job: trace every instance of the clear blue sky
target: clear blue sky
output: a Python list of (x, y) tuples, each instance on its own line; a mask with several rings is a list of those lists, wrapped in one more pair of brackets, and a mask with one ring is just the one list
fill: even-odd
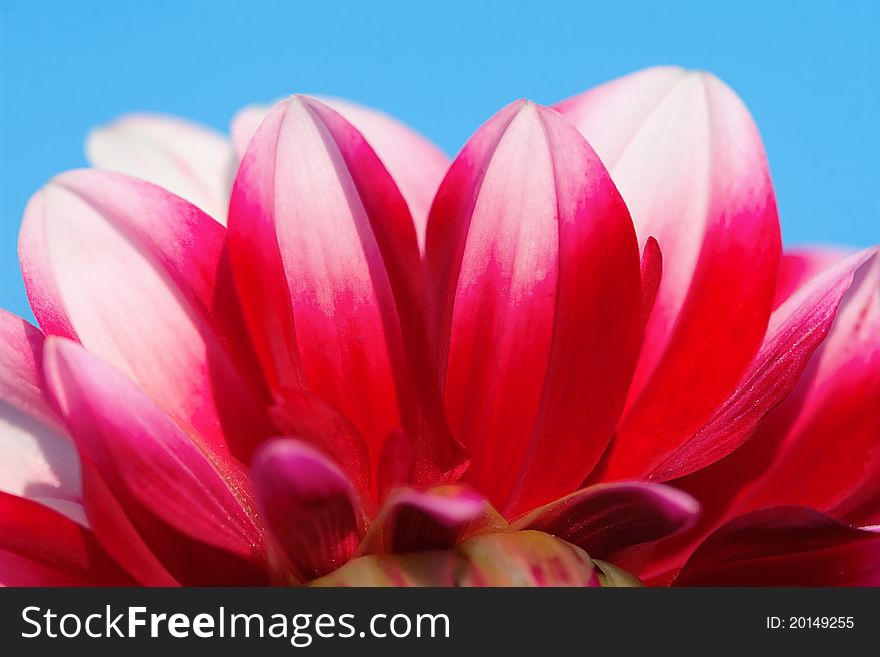
[(295, 92), (336, 94), (388, 110), (424, 132), (453, 154), (476, 127), (504, 103), (522, 95), (547, 104), (615, 76), (652, 64), (676, 64), (713, 71), (737, 90), (755, 114), (770, 157), (787, 243), (830, 242), (866, 245), (880, 240), (880, 129), (878, 123), (880, 100), (880, 0), (822, 2), (770, 0), (702, 1), (491, 1), (394, 2), (169, 0), (0, 0), (0, 306), (29, 317), (16, 256), (18, 226), (26, 199), (55, 173), (83, 165), (82, 140), (89, 127), (131, 110), (144, 109), (176, 113), (224, 129), (238, 106)]

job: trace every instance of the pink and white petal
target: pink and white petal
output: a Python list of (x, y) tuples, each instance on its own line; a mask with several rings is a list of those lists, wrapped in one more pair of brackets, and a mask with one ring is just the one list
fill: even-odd
[(559, 104), (557, 108), (579, 128), (600, 155), (630, 209), (641, 243), (651, 234), (663, 245), (664, 271), (654, 308), (646, 326), (645, 339), (624, 415), (608, 460), (605, 480), (642, 477), (704, 424), (735, 387), (760, 346), (771, 311), (780, 254), (779, 224), (766, 158), (760, 137), (747, 109), (733, 91), (711, 75), (668, 67), (649, 69), (615, 80)]
[[(707, 466), (732, 452), (752, 435), (762, 418), (788, 396), (800, 379), (814, 353), (828, 334), (842, 299), (849, 289), (855, 274), (861, 270), (870, 270), (877, 257), (877, 248), (854, 253), (812, 278), (784, 301), (772, 315), (764, 343), (737, 388), (702, 428), (663, 461), (657, 464), (650, 473), (650, 478), (664, 481), (683, 476)], [(875, 377), (880, 381), (880, 373)]]
[(851, 252), (842, 248), (826, 247), (800, 247), (802, 248), (786, 249), (780, 261), (780, 266), (774, 303), (774, 310), (788, 298), (798, 289), (820, 272), (836, 263)]
[(235, 182), (230, 215), (229, 248), (248, 325), (269, 384), (280, 401), (290, 391), (308, 391), (339, 410), (366, 439), (372, 463), (376, 463), (387, 434), (401, 426), (414, 432), (432, 427), (433, 438), (415, 441), (421, 451), (415, 457), (429, 477), (451, 476), (461, 464), (451, 437), (437, 438), (444, 424), (425, 332), (421, 265), (410, 214), (391, 177), (366, 141), (344, 118), (318, 100), (295, 96), (273, 107), (251, 141)]
[(245, 372), (249, 347), (233, 338), (241, 321), (236, 304), (227, 302), (234, 291), (224, 274), (224, 229), (193, 205), (153, 185), (114, 173), (91, 170), (62, 173), (31, 199), (25, 214), (19, 246), (26, 287), (36, 317), (46, 333), (76, 339), (92, 352), (129, 375), (186, 430), (201, 435), (215, 450), (244, 452), (269, 431), (257, 382)]
[(367, 555), (354, 560), (328, 576), (312, 582), (312, 586), (393, 587), (543, 587), (547, 586), (568, 587), (601, 586), (598, 573), (591, 560), (580, 548), (543, 533), (532, 531), (523, 531), (512, 533), (493, 533), (476, 536), (448, 550), (430, 550), (398, 555), (381, 554)]
[(69, 518), (32, 500), (0, 492), (0, 586), (100, 586), (131, 585), (135, 584), (100, 547), (90, 532)]
[(553, 111), (522, 100), (503, 109), (478, 130), (454, 162), (435, 199), (428, 228), (426, 262), (436, 308), (446, 407), (452, 430), (472, 453), (472, 464), (466, 478), (508, 517), (575, 490), (602, 454), (619, 417), (638, 350), (641, 315), (639, 259), (634, 232), (627, 210), (598, 158), (570, 124)]
[(60, 419), (50, 407), (43, 388), (42, 375), (42, 353), (44, 338), (41, 332), (24, 320), (4, 311), (0, 311), (0, 457), (0, 491), (38, 501), (63, 513), (85, 525), (85, 517), (81, 504), (82, 495), (79, 459), (74, 446), (67, 435)]
[[(248, 322), (270, 382), (283, 399), (286, 389), (307, 390), (337, 408), (364, 434), (374, 458), (387, 433), (400, 424), (394, 372), (403, 366), (397, 312), (382, 255), (364, 204), (341, 150), (346, 144), (338, 144), (309, 99), (293, 98), (276, 106), (257, 132), (238, 172), (230, 214), (230, 251)], [(409, 220), (392, 214), (390, 220)], [(408, 227), (414, 249), (414, 232)]]
[(677, 586), (880, 586), (880, 533), (849, 527), (809, 508), (788, 506), (764, 509), (734, 519), (708, 536), (691, 556), (672, 582)]
[[(44, 349), (47, 385), (83, 458), (92, 463), (133, 520), (138, 523), (132, 512), (143, 512), (174, 529), (181, 542), (187, 537), (257, 563), (264, 557), (260, 530), (254, 517), (248, 479), (234, 462), (228, 461), (192, 440), (126, 377), (88, 353), (78, 344), (60, 338), (49, 338)], [(147, 522), (137, 527), (142, 534), (149, 530)]]
[(528, 513), (513, 523), (512, 528), (516, 530), (530, 529), (548, 533), (580, 547), (594, 558), (607, 559), (632, 546), (659, 540), (688, 529), (696, 521), (700, 508), (699, 503), (688, 494), (665, 485), (635, 482), (620, 482), (590, 486)]
[(302, 442), (291, 439), (277, 439), (262, 447), (255, 457), (254, 474), (258, 503), (282, 572), (296, 582), (305, 583), (339, 568), (353, 556), (365, 532), (365, 523), (354, 487), (338, 467), (317, 451)]
[[(413, 129), (382, 112), (344, 99), (321, 97), (320, 100), (338, 112), (358, 130), (375, 151), (394, 180), (407, 203), (414, 220), (420, 249), (424, 250), (424, 241), (429, 210), (435, 193), (449, 165), (449, 158), (436, 146)], [(252, 105), (244, 108), (234, 117), (231, 128), (233, 142), (239, 157), (243, 157), (249, 143), (270, 108), (266, 106)]]
[(92, 130), (86, 139), (86, 154), (89, 161), (95, 167), (125, 174), (151, 182), (191, 202), (220, 223), (225, 225), (231, 187), (236, 163), (233, 148), (223, 135), (205, 126), (176, 117), (159, 114), (133, 113), (123, 116), (104, 126)]
[(381, 552), (399, 553), (448, 548), (459, 542), (468, 527), (488, 512), (488, 503), (482, 496), (471, 490), (457, 486), (442, 486), (422, 492), (407, 488), (393, 490), (385, 504), (373, 522), (361, 548), (362, 553)]

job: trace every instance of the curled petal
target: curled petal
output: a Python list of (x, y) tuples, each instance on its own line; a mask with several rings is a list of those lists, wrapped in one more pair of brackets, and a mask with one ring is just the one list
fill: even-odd
[[(771, 418), (766, 431), (759, 431), (751, 442), (756, 442), (755, 449), (769, 451), (770, 457), (762, 459), (765, 469), (740, 494), (735, 506), (740, 512), (773, 504), (795, 504), (809, 506), (859, 524), (876, 524), (880, 517), (880, 451), (877, 444), (880, 433), (880, 324), (880, 256), (874, 255), (857, 270), (824, 344), (814, 356), (808, 374), (788, 401), (778, 409), (779, 419)], [(809, 473), (822, 473), (818, 478)]]
[[(792, 299), (806, 291), (805, 299), (823, 287), (817, 284), (825, 280), (827, 294), (835, 295), (834, 287), (846, 286), (848, 276), (853, 279), (840, 302), (830, 330), (821, 346), (815, 351), (795, 387), (780, 404), (760, 420), (752, 435), (737, 449), (721, 459), (673, 483), (699, 499), (704, 509), (697, 528), (687, 535), (663, 542), (653, 554), (651, 573), (642, 573), (650, 579), (654, 574), (680, 567), (702, 538), (728, 520), (761, 508), (789, 504), (808, 506), (856, 525), (871, 524), (879, 515), (877, 439), (880, 434), (880, 418), (875, 410), (880, 404), (880, 368), (877, 358), (880, 329), (880, 272), (876, 256), (867, 251), (834, 264), (802, 285), (773, 314), (778, 314)], [(730, 429), (733, 433), (755, 418), (749, 414), (760, 409), (761, 400), (754, 400), (756, 408), (745, 407), (742, 417), (733, 417)], [(862, 260), (854, 275), (845, 269)]]
[(263, 518), (279, 556), (280, 567), (297, 582), (307, 582), (339, 568), (351, 558), (364, 534), (364, 520), (354, 488), (338, 467), (308, 445), (294, 439), (277, 439), (260, 449), (255, 458), (255, 476), (257, 496)]
[(703, 541), (674, 579), (673, 585), (683, 586), (880, 586), (880, 533), (849, 527), (815, 511), (802, 507), (773, 507), (736, 518), (720, 528)]
[[(92, 463), (153, 550), (161, 550), (163, 541), (173, 540), (177, 544), (187, 544), (187, 537), (255, 563), (263, 560), (262, 538), (254, 517), (248, 479), (232, 461), (228, 461), (187, 435), (128, 379), (90, 355), (80, 345), (53, 337), (47, 341), (45, 353), (46, 378), (51, 393), (83, 458)], [(168, 530), (158, 528), (157, 520), (174, 531), (172, 539)]]
[(235, 182), (230, 213), (229, 248), (247, 322), (268, 381), (277, 398), (283, 400), (288, 391), (307, 391), (334, 407), (353, 424), (366, 440), (372, 464), (377, 463), (386, 435), (401, 426), (415, 436), (417, 476), (435, 481), (454, 476), (462, 459), (445, 426), (425, 332), (421, 266), (411, 216), (391, 177), (359, 132), (337, 113), (319, 101), (305, 97), (293, 97), (273, 107), (251, 141)]
[(652, 68), (613, 81), (559, 104), (558, 109), (578, 127), (601, 157), (629, 207), (641, 242), (653, 234), (663, 247), (663, 274), (625, 410), (603, 477), (607, 480), (641, 477), (700, 428), (735, 387), (760, 346), (771, 311), (780, 254), (780, 235), (775, 201), (762, 142), (747, 109), (733, 91), (711, 75), (668, 67)]
[(74, 445), (67, 436), (61, 421), (50, 407), (44, 391), (42, 379), (42, 353), (44, 339), (42, 333), (24, 320), (4, 311), (0, 311), (0, 491), (36, 500), (65, 514), (78, 522), (85, 524), (85, 517), (81, 505), (80, 463)]
[(472, 491), (456, 486), (445, 486), (422, 492), (404, 488), (393, 491), (377, 517), (371, 525), (370, 534), (366, 538), (362, 552), (384, 552), (399, 553), (423, 550), (448, 548), (456, 544), (469, 526), (487, 512), (487, 504), (484, 498)]
[(89, 134), (86, 143), (87, 156), (92, 166), (125, 174), (151, 182), (188, 200), (219, 222), (225, 224), (235, 162), (233, 149), (224, 136), (204, 126), (174, 117), (157, 114), (137, 113), (122, 116), (109, 124), (95, 129)]
[(644, 331), (654, 305), (662, 277), (662, 254), (657, 240), (649, 236), (643, 249), (640, 265), (641, 272), (642, 308), (641, 319), (642, 333)]
[[(437, 147), (419, 133), (382, 112), (347, 100), (325, 97), (320, 100), (339, 113), (359, 131), (374, 150), (396, 183), (412, 214), (420, 248), (424, 249), (424, 239), (428, 215), (432, 199), (447, 169), (449, 162), (448, 157)], [(269, 107), (253, 105), (242, 109), (233, 120), (231, 130), (234, 144), (239, 155), (243, 157), (249, 143), (268, 111)]]
[(36, 318), (46, 333), (73, 339), (135, 380), (145, 392), (183, 426), (203, 437), (214, 449), (246, 455), (268, 430), (258, 379), (249, 372), (249, 346), (238, 338), (241, 320), (236, 304), (228, 301), (234, 291), (226, 278), (222, 253), (225, 229), (191, 204), (150, 184), (110, 172), (83, 170), (61, 174), (31, 199), (25, 214), (19, 246), (26, 287)]
[(429, 221), (426, 261), (438, 314), (437, 327), (447, 410), (453, 432), (471, 452), (472, 462), (466, 478), (489, 497), (493, 505), (509, 517), (577, 489), (603, 452), (619, 417), (638, 351), (641, 314), (639, 258), (635, 236), (627, 210), (599, 159), (573, 127), (555, 111), (521, 100), (501, 110), (473, 136), (451, 167), (437, 195)]
[(578, 491), (527, 514), (512, 524), (513, 529), (531, 529), (551, 534), (582, 548), (595, 558), (606, 559), (629, 547), (664, 538), (692, 526), (699, 512), (699, 504), (689, 495), (671, 487), (657, 484), (623, 482), (596, 485)]
[(599, 578), (591, 560), (581, 549), (546, 534), (531, 531), (512, 533), (492, 533), (474, 537), (449, 550), (431, 550), (401, 555), (368, 555), (355, 560), (328, 576), (313, 582), (313, 586), (335, 586), (474, 587), (599, 586)]
[(751, 435), (763, 417), (786, 397), (796, 385), (814, 353), (830, 330), (840, 303), (852, 283), (854, 274), (861, 268), (870, 269), (877, 252), (873, 249), (856, 253), (824, 271), (799, 288), (773, 313), (764, 343), (738, 386), (702, 429), (654, 468), (650, 476), (655, 479), (668, 480), (688, 474), (709, 464), (732, 452)]
[(371, 467), (366, 443), (356, 428), (330, 405), (309, 394), (292, 391), (286, 394), (285, 401), (271, 409), (271, 414), (276, 426), (283, 434), (297, 437), (330, 456), (343, 470), (361, 494), (368, 497), (371, 493)]

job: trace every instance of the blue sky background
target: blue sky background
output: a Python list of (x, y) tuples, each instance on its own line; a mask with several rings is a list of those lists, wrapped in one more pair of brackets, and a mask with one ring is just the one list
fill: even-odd
[(773, 0), (516, 2), (466, 1), (419, 2), (160, 0), (0, 0), (0, 306), (29, 317), (15, 251), (19, 224), (26, 199), (56, 172), (83, 165), (82, 140), (89, 127), (131, 110), (144, 109), (176, 113), (225, 130), (234, 111), (246, 102), (265, 101), (296, 91), (340, 95), (390, 111), (426, 134), (454, 154), (474, 129), (503, 104), (522, 95), (547, 104), (634, 69), (656, 64), (676, 64), (713, 71), (734, 87), (750, 107), (766, 140), (787, 243), (830, 242), (863, 245), (880, 241), (880, 129), (878, 123), (880, 100), (880, 0), (822, 2)]

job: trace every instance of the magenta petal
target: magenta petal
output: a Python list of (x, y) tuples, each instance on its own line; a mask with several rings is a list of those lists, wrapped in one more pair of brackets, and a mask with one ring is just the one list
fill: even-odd
[(736, 518), (717, 530), (703, 541), (674, 579), (673, 585), (683, 586), (880, 586), (880, 533), (853, 528), (840, 523), (825, 515), (803, 507), (773, 507)]
[(365, 551), (399, 553), (433, 549), (444, 549), (455, 545), (461, 537), (464, 530), (487, 511), (488, 505), (485, 498), (474, 492), (457, 486), (448, 486), (421, 492), (406, 488), (393, 491), (371, 527), (371, 535), (375, 530), (375, 541), (367, 540)]
[(415, 463), (415, 447), (409, 434), (402, 430), (396, 430), (390, 434), (383, 445), (378, 464), (377, 471), (376, 499), (384, 500), (393, 488), (404, 486), (413, 480), (413, 471)]
[(639, 258), (634, 231), (626, 208), (598, 157), (572, 126), (555, 111), (521, 100), (501, 110), (476, 132), (453, 163), (434, 201), (428, 227), (426, 262), (438, 315), (437, 327), (448, 417), (454, 433), (472, 453), (472, 463), (465, 478), (506, 515), (515, 515), (576, 489), (601, 456), (618, 421), (638, 351), (641, 314)]
[(650, 476), (655, 479), (667, 480), (683, 476), (708, 465), (733, 451), (751, 435), (763, 417), (786, 397), (795, 386), (813, 354), (828, 334), (842, 298), (849, 288), (855, 272), (876, 256), (876, 249), (853, 254), (812, 279), (793, 294), (773, 313), (763, 345), (737, 388), (700, 431), (654, 467)]
[(90, 355), (80, 345), (61, 339), (47, 339), (45, 354), (46, 376), (50, 391), (81, 453), (93, 463), (125, 509), (142, 509), (183, 535), (257, 562), (262, 559), (262, 541), (259, 529), (251, 515), (253, 505), (249, 498), (247, 479), (236, 466), (186, 434), (126, 377)]
[(261, 448), (255, 457), (254, 473), (257, 496), (263, 519), (278, 553), (281, 568), (297, 582), (306, 582), (339, 568), (353, 556), (364, 533), (364, 520), (354, 487), (338, 467), (318, 452), (304, 443), (291, 439), (277, 439)]
[(129, 585), (133, 583), (99, 546), (92, 533), (70, 519), (34, 501), (0, 492), (0, 586), (98, 586)]
[(86, 574), (78, 573), (69, 569), (62, 563), (60, 567), (53, 564), (46, 564), (28, 557), (12, 552), (7, 552), (0, 546), (0, 587), (60, 587), (99, 586), (103, 583), (98, 579)]
[[(86, 458), (83, 462), (83, 503), (88, 512), (90, 528), (105, 551), (140, 584), (144, 586), (180, 586), (178, 580), (170, 573), (150, 547), (128, 514), (135, 511), (133, 508), (124, 509), (116, 495), (110, 489), (91, 461)], [(148, 528), (144, 533), (151, 539)]]
[(666, 537), (688, 528), (695, 522), (699, 511), (699, 504), (689, 495), (671, 487), (660, 484), (622, 482), (590, 486), (527, 514), (512, 525), (514, 529), (531, 529), (551, 534), (579, 546), (594, 558), (607, 559), (626, 548)]

